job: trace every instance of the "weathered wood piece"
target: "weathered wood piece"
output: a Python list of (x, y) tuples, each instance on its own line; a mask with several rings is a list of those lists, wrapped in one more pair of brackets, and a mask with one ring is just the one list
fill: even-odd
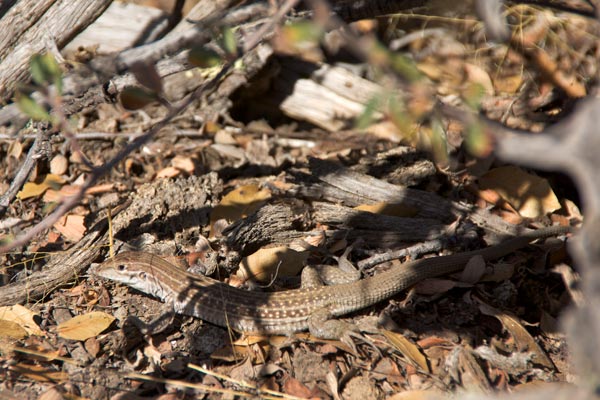
[(99, 18), (65, 46), (62, 53), (67, 54), (75, 52), (81, 47), (97, 47), (96, 53), (103, 54), (122, 51), (140, 44), (147, 43), (157, 39), (159, 34), (167, 28), (168, 22), (168, 16), (162, 11), (156, 8), (143, 6), (132, 3), (113, 2)]
[(330, 131), (340, 130), (346, 126), (363, 112), (366, 103), (375, 96), (383, 91), (380, 86), (359, 76), (344, 68), (325, 65), (312, 72), (294, 70), (294, 65), (284, 65), (281, 75), (276, 78), (274, 85), (284, 92), (288, 91), (292, 88), (291, 94), (284, 99), (280, 106), (281, 111), (288, 116), (296, 119), (303, 120)]
[(3, 39), (0, 43), (0, 102), (6, 102), (11, 96), (18, 82), (27, 81), (29, 74), (29, 59), (33, 54), (43, 52), (57, 47), (61, 48), (67, 43), (78, 33), (99, 17), (112, 1), (109, 0), (70, 1), (66, 0), (21, 0), (10, 9), (0, 21), (0, 31)]

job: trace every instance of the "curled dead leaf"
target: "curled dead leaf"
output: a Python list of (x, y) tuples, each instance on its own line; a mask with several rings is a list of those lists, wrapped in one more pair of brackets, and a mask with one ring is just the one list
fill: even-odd
[(549, 184), (547, 180), (526, 172), (520, 168), (512, 166), (504, 166), (489, 171), (479, 179), (480, 188), (495, 190), (501, 197), (515, 208), (521, 216), (529, 218), (536, 218), (548, 214), (561, 208), (559, 201)]
[(246, 257), (242, 260), (238, 274), (242, 279), (246, 280), (251, 279), (263, 282), (268, 282), (277, 276), (292, 276), (296, 275), (300, 272), (309, 256), (309, 251), (297, 251), (292, 249), (287, 246), (277, 246), (260, 249), (256, 252)]
[(5, 328), (11, 330), (9, 322), (16, 324), (24, 331), (26, 335), (31, 335), (46, 336), (45, 332), (41, 330), (35, 320), (38, 314), (21, 305), (17, 305), (0, 307), (0, 336), (6, 336), (15, 337), (8, 334), (4, 335), (3, 332)]

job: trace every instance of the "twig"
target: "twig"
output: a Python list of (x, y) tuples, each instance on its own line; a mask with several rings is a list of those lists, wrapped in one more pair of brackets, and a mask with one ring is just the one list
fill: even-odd
[(374, 255), (357, 263), (357, 267), (361, 270), (375, 266), (382, 263), (408, 256), (412, 256), (441, 250), (444, 246), (444, 240), (438, 239), (431, 240), (402, 249), (394, 251), (388, 251), (384, 253)]
[(8, 207), (30, 175), (30, 174), (38, 160), (48, 155), (48, 151), (46, 129), (42, 128), (39, 128), (33, 144), (30, 149), (23, 164), (12, 181), (8, 190), (0, 198), (0, 216), (4, 214), (8, 208)]
[(247, 40), (244, 46), (245, 53), (246, 52), (255, 47), (263, 40), (264, 40), (267, 33), (273, 30), (274, 26), (281, 21), (281, 20), (300, 0), (287, 0), (279, 9), (275, 15)]

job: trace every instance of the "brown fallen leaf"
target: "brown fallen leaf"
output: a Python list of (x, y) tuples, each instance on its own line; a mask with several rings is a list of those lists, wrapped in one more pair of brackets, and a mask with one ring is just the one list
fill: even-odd
[(447, 394), (441, 392), (436, 390), (408, 390), (401, 392), (397, 393), (387, 398), (387, 400), (442, 400), (448, 398)]
[(264, 247), (244, 258), (240, 264), (238, 275), (241, 279), (246, 280), (250, 279), (262, 282), (268, 282), (279, 276), (295, 276), (301, 271), (310, 253), (309, 251), (299, 251), (292, 249), (287, 246)]
[(307, 398), (305, 399), (311, 398), (313, 393), (308, 387), (304, 385), (299, 381), (289, 376), (285, 381), (283, 388), (283, 392), (289, 395), (295, 396), (301, 398)]
[(466, 75), (466, 81), (472, 84), (476, 84), (480, 86), (484, 90), (485, 94), (492, 97), (495, 93), (491, 78), (485, 69), (475, 64), (465, 63), (464, 68)]
[(26, 335), (31, 335), (46, 336), (45, 332), (41, 330), (35, 320), (38, 314), (21, 305), (17, 305), (0, 307), (0, 336), (3, 336), (2, 332), (4, 328), (9, 328), (5, 322), (11, 322), (16, 324), (24, 331)]
[(67, 372), (62, 371), (58, 371), (41, 366), (21, 363), (9, 366), (9, 370), (15, 373), (20, 374), (32, 380), (40, 382), (51, 382), (58, 383), (66, 381), (69, 377)]
[(110, 326), (115, 319), (113, 316), (102, 312), (92, 312), (90, 313), (77, 316), (57, 326), (57, 332), (59, 336), (66, 339), (84, 341), (90, 338), (98, 335)]
[(402, 335), (388, 330), (382, 330), (382, 332), (392, 345), (406, 358), (412, 363), (420, 368), (422, 371), (431, 372), (429, 366), (426, 356), (422, 353), (420, 348), (415, 344)]
[(505, 166), (491, 170), (482, 176), (479, 180), (480, 187), (483, 189), (491, 189), (496, 191), (502, 198), (513, 206), (518, 211), (520, 215), (529, 218), (534, 218), (551, 213), (562, 207), (547, 180), (528, 173), (520, 168), (512, 166)]
[(195, 169), (195, 166), (194, 162), (191, 157), (187, 157), (176, 155), (171, 161), (171, 163), (172, 167), (185, 172), (189, 174), (193, 173)]
[(270, 190), (262, 189), (255, 185), (244, 185), (230, 192), (222, 198), (220, 203), (214, 208), (211, 214), (210, 223), (211, 228), (210, 233), (210, 238), (214, 237), (214, 225), (217, 220), (225, 219), (230, 223), (246, 216), (257, 210), (265, 201), (271, 197)]
[(512, 315), (507, 312), (503, 312), (485, 303), (476, 297), (474, 297), (479, 304), (479, 309), (483, 314), (494, 317), (500, 321), (505, 329), (512, 337), (516, 345), (517, 351), (522, 352), (529, 352), (533, 353), (533, 360), (538, 364), (552, 370), (554, 369), (554, 365), (545, 353), (525, 328), (523, 327), (518, 318)]
[(171, 178), (175, 177), (181, 174), (181, 170), (171, 166), (162, 169), (157, 172), (156, 179), (160, 179)]
[(36, 197), (44, 193), (47, 189), (51, 188), (57, 190), (65, 183), (64, 179), (57, 175), (52, 174), (48, 174), (41, 183), (28, 182), (24, 185), (22, 190), (17, 194), (17, 198), (21, 200), (28, 199), (26, 198)]
[(401, 204), (393, 203), (380, 202), (374, 204), (366, 205), (366, 204), (355, 207), (356, 210), (371, 212), (371, 213), (391, 216), (402, 217), (413, 217), (418, 213), (418, 209)]
[(2, 319), (0, 319), (0, 337), (15, 339), (20, 340), (18, 339), (23, 339), (28, 336), (27, 331), (23, 328), (16, 322)]
[(63, 235), (67, 241), (74, 242), (78, 242), (84, 236), (86, 229), (84, 221), (85, 217), (80, 215), (67, 215), (60, 218), (53, 226), (53, 227)]

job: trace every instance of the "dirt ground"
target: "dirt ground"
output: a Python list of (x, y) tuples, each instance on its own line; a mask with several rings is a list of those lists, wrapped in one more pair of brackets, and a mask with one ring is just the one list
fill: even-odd
[[(438, 106), (480, 111), (481, 116), (533, 135), (568, 115), (598, 73), (598, 22), (572, 14), (517, 5), (506, 10), (512, 37), (505, 45), (487, 41), (482, 24), (472, 15), (406, 16), (355, 23), (359, 37), (376, 36), (387, 46), (410, 60), (422, 78), (408, 85), (385, 68), (380, 70), (344, 52), (332, 53), (322, 45), (297, 54), (286, 43), (271, 41), (272, 53), (252, 72), (242, 69), (221, 82), (211, 96), (194, 102), (159, 131), (158, 135), (128, 155), (88, 190), (79, 205), (28, 244), (1, 255), (3, 288), (17, 282), (44, 294), (34, 298), (7, 291), (1, 292), (2, 312), (19, 314), (17, 328), (0, 314), (0, 397), (5, 398), (326, 398), (347, 399), (406, 398), (444, 398), (450, 393), (512, 393), (535, 389), (557, 393), (575, 384), (578, 376), (559, 320), (578, 299), (577, 276), (562, 239), (552, 238), (489, 263), (473, 259), (463, 273), (431, 279), (380, 303), (342, 318), (361, 327), (361, 336), (345, 340), (323, 340), (302, 332), (285, 336), (248, 336), (185, 315), (160, 321), (166, 310), (162, 302), (126, 286), (98, 278), (92, 272), (111, 252), (132, 249), (158, 254), (181, 266), (249, 290), (276, 291), (299, 287), (302, 266), (351, 264), (365, 276), (374, 275), (410, 259), (469, 251), (497, 243), (510, 227), (578, 224), (582, 219), (577, 191), (567, 176), (504, 163), (493, 156), (494, 143), (484, 128), (436, 111)], [(170, 111), (158, 102), (132, 112), (107, 102), (78, 112), (72, 139), (53, 132), (47, 142), (49, 158), (40, 160), (28, 182), (0, 219), (0, 240), (5, 243), (34, 226), (53, 210), (60, 198), (75, 193), (89, 175), (91, 166), (103, 165)], [(321, 92), (312, 100), (303, 96), (299, 107), (286, 103), (300, 78), (324, 86), (312, 73), (325, 65), (351, 71), (351, 85), (369, 81), (384, 89), (378, 112), (348, 117), (335, 112), (324, 120), (306, 116), (336, 102)], [(40, 126), (33, 123), (13, 135), (9, 127), (0, 127), (0, 192), (5, 192), (25, 159)], [(54, 258), (64, 267), (62, 282), (44, 285), (43, 276)], [(174, 79), (169, 85), (170, 100), (190, 91)], [(132, 322), (131, 315), (156, 324), (145, 335)], [(394, 108), (394, 92), (403, 91), (402, 107)]]

